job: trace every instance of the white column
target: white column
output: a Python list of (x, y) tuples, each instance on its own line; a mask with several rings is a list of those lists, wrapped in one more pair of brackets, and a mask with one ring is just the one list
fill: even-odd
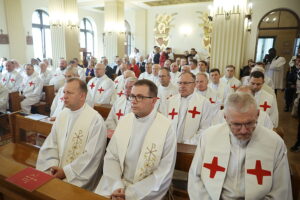
[[(226, 65), (233, 64), (236, 68), (235, 76), (239, 77), (240, 68), (243, 63), (245, 51), (246, 28), (245, 21), (245, 17), (247, 9), (247, 0), (233, 1), (229, 1), (214, 0), (214, 7), (215, 9), (213, 19), (213, 30), (212, 43), (211, 64), (211, 68), (218, 68), (223, 75)], [(234, 2), (238, 2), (238, 5), (234, 5)]]
[(78, 15), (78, 9), (76, 0), (49, 0), (49, 12), (51, 24), (51, 32), (52, 48), (53, 64), (56, 68), (61, 57), (65, 58), (68, 60), (75, 58), (79, 58), (79, 38)]
[(6, 15), (7, 32), (9, 37), (9, 52), (10, 58), (16, 59), (19, 63), (27, 63), (26, 56), (26, 36), (24, 27), (23, 22), (23, 17), (22, 13), (21, 0), (5, 0), (4, 3)]
[(110, 63), (114, 61), (115, 56), (119, 56), (123, 58), (125, 49), (124, 44), (125, 38), (124, 34), (125, 30), (124, 21), (124, 4), (123, 0), (106, 0), (105, 2), (104, 15), (104, 34), (105, 32), (104, 39), (104, 56), (108, 57), (109, 63)]

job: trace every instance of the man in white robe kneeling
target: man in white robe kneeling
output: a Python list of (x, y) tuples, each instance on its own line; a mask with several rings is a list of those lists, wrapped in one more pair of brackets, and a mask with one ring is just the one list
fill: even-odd
[(84, 102), (87, 94), (87, 86), (83, 81), (77, 78), (70, 78), (64, 86), (64, 103), (66, 108), (58, 115), (57, 119), (54, 123), (50, 133), (40, 150), (37, 161), (36, 168), (39, 170), (49, 172), (55, 177), (66, 181), (79, 187), (93, 191), (97, 185), (102, 174), (103, 158), (106, 146), (106, 128), (103, 120), (99, 113)]
[(145, 79), (136, 82), (133, 87), (129, 98), (131, 101), (132, 112), (121, 119), (107, 148), (107, 152), (104, 158), (104, 162), (103, 175), (95, 192), (101, 195), (109, 197), (113, 199), (127, 200), (148, 199), (162, 199), (166, 194), (170, 185), (174, 169), (176, 157), (176, 135), (171, 126), (171, 121), (159, 113), (154, 108), (157, 98), (157, 88), (154, 83)]
[(289, 166), (287, 158), (287, 151), (283, 140), (274, 132), (257, 124), (259, 112), (255, 99), (250, 94), (243, 92), (237, 92), (227, 97), (225, 104), (225, 114), (226, 122), (219, 125), (213, 126), (206, 130), (202, 136), (198, 144), (189, 173), (188, 184), (188, 192), (191, 200), (197, 200), (201, 199), (208, 200), (231, 199), (247, 199), (251, 200), (266, 199), (292, 200), (292, 196)]

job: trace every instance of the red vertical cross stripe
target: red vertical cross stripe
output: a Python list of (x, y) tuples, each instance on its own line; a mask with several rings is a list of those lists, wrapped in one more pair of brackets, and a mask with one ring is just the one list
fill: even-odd
[(98, 90), (100, 94), (104, 91), (105, 91), (102, 87), (99, 89)]
[(197, 112), (197, 108), (198, 107), (194, 106), (193, 110), (188, 110), (188, 112), (192, 114), (192, 118), (195, 118), (196, 115), (201, 113), (198, 111)]
[(118, 120), (120, 120), (120, 117), (125, 115), (124, 114), (124, 113), (121, 112), (121, 110), (120, 108), (118, 113), (115, 114), (118, 116)]
[(264, 110), (265, 111), (269, 108), (271, 108), (271, 106), (267, 104), (267, 101), (265, 101), (264, 104), (259, 106), (260, 108), (261, 106)]
[(215, 176), (217, 171), (224, 172), (225, 172), (225, 168), (221, 166), (218, 165), (218, 157), (214, 156), (212, 162), (213, 163), (204, 163), (203, 166), (204, 167), (210, 170), (210, 178), (212, 178), (212, 180)]
[(177, 114), (179, 113), (175, 112), (175, 108), (174, 108), (171, 110), (173, 111), (167, 114), (172, 116), (172, 120), (173, 120), (175, 115), (179, 115)]
[(255, 175), (257, 177), (257, 181), (259, 185), (262, 185), (263, 183), (263, 177), (266, 176), (271, 176), (271, 171), (269, 171), (262, 169), (261, 162), (261, 160), (256, 160), (255, 168), (253, 169), (247, 169), (247, 173), (253, 175)]

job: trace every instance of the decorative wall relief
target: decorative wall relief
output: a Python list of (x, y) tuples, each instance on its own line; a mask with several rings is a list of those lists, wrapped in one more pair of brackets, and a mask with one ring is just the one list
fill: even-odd
[(34, 37), (30, 36), (29, 32), (27, 32), (26, 40), (26, 44), (29, 45), (33, 45), (33, 38)]
[(198, 17), (201, 21), (202, 23), (199, 24), (199, 27), (203, 30), (202, 41), (202, 45), (208, 52), (208, 53), (210, 57), (211, 51), (211, 47), (212, 29), (212, 21), (209, 20), (209, 14), (206, 12), (204, 12), (198, 11), (199, 15)]
[(0, 30), (0, 44), (9, 44), (9, 39), (8, 34), (3, 34), (3, 30), (1, 28)]
[(170, 29), (174, 26), (171, 24), (173, 20), (175, 15), (177, 15), (177, 13), (172, 13), (174, 14), (157, 14), (155, 19), (154, 36), (156, 45), (160, 47), (162, 50), (166, 48), (168, 46), (169, 42), (169, 37)]

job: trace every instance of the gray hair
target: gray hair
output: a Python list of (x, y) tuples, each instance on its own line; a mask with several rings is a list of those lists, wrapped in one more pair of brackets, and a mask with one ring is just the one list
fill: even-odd
[(201, 75), (204, 76), (208, 81), (209, 79), (209, 78), (205, 72), (200, 72), (198, 73), (197, 73), (196, 77)]
[(65, 71), (65, 75), (68, 71), (69, 72), (73, 74), (73, 76), (79, 77), (78, 71), (77, 67), (68, 66)]
[(257, 108), (257, 104), (256, 101), (252, 95), (248, 93), (244, 92), (235, 92), (227, 97), (224, 104), (224, 112), (227, 113), (229, 112), (229, 109), (233, 109), (241, 113), (244, 113), (250, 110), (252, 107)]
[(261, 71), (259, 72), (265, 73), (265, 69), (262, 67), (260, 66), (262, 65), (254, 65), (256, 66), (252, 68), (251, 71), (252, 72), (257, 71)]
[(135, 77), (129, 77), (125, 79), (125, 83), (124, 88), (125, 86), (128, 82), (135, 82), (139, 80)]

